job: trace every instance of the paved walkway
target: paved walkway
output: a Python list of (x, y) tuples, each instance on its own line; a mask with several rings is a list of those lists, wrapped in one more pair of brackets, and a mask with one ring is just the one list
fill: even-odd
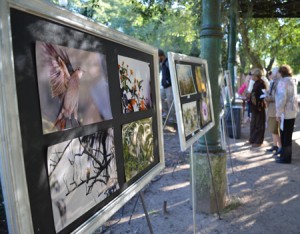
[[(300, 233), (300, 118), (298, 114), (293, 135), (293, 158), (292, 164), (276, 164), (270, 154), (266, 154), (265, 150), (271, 146), (271, 135), (266, 133), (264, 146), (259, 148), (253, 148), (246, 143), (249, 136), (249, 123), (242, 126), (241, 139), (237, 139), (235, 144), (231, 138), (231, 149), (235, 149), (231, 158), (228, 156), (228, 171), (229, 207), (221, 213), (221, 220), (214, 214), (196, 214), (196, 233), (231, 233), (247, 233), (260, 234), (269, 233), (276, 234), (289, 233), (293, 234)], [(177, 132), (168, 125), (164, 132), (166, 167), (158, 178), (151, 183), (144, 190), (145, 201), (153, 228), (155, 234), (171, 234), (193, 233), (193, 222), (191, 198), (189, 159), (188, 153), (179, 153), (179, 141)], [(101, 228), (94, 233), (150, 233), (148, 228), (140, 200), (133, 210), (137, 197), (134, 197)], [(167, 203), (167, 212), (164, 212), (163, 203)], [(133, 214), (130, 224), (128, 224), (131, 214)]]

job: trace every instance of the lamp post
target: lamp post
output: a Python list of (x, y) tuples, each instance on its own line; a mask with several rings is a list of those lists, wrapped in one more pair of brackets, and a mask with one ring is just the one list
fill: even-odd
[[(221, 4), (219, 0), (202, 0), (202, 24), (200, 36), (201, 50), (201, 58), (206, 59), (208, 64), (208, 71), (210, 79), (210, 82), (212, 93), (217, 94), (212, 96), (214, 111), (215, 125), (206, 135), (208, 146), (210, 152), (216, 152), (221, 151), (220, 139), (219, 134), (219, 115), (221, 110), (220, 99), (220, 93), (219, 80), (222, 76), (221, 61), (221, 42), (223, 35), (221, 25)], [(199, 143), (197, 147), (199, 151), (206, 151), (205, 140), (203, 136), (199, 141)]]

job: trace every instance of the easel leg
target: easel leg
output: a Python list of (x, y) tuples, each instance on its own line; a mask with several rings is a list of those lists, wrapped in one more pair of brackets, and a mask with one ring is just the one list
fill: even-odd
[(174, 167), (173, 166), (172, 177), (173, 177), (176, 167), (179, 165), (181, 159), (183, 162), (185, 158), (184, 159), (184, 154), (182, 151), (180, 154), (180, 157), (177, 161)]
[(138, 196), (134, 205), (131, 215), (129, 219), (128, 224), (130, 224), (133, 214), (136, 208), (137, 202), (138, 204), (139, 197), (140, 196)]
[(234, 172), (232, 160), (231, 148), (230, 143), (229, 137), (228, 128), (226, 121), (224, 121), (225, 126), (224, 130), (225, 128), (225, 135), (226, 143), (228, 150), (230, 161), (232, 172), (234, 175)]
[(235, 148), (236, 146), (236, 139), (235, 141), (236, 137), (236, 130), (235, 119), (233, 109), (231, 103), (229, 103), (229, 106), (231, 114), (232, 129), (234, 144)]
[(212, 184), (214, 192), (216, 205), (217, 207), (218, 216), (221, 221), (221, 217), (219, 207), (218, 200), (216, 192), (214, 180), (212, 172), (211, 164), (209, 156), (208, 144), (207, 143), (206, 134), (204, 134), (206, 146), (207, 152), (207, 158), (209, 166), (211, 176), (212, 180)]
[(142, 204), (146, 218), (150, 233), (151, 234), (153, 234), (153, 231), (149, 216), (145, 205), (143, 193), (141, 190), (139, 193), (139, 195), (141, 199)]
[(165, 123), (164, 121), (163, 130), (165, 127), (167, 122), (172, 109), (174, 105), (174, 101), (173, 99), (167, 115), (166, 118)]
[(191, 180), (192, 194), (192, 198), (193, 214), (193, 226), (194, 234), (196, 234), (196, 210), (195, 193), (195, 187), (194, 170), (194, 163), (193, 150), (193, 146), (191, 146), (190, 152), (191, 162), (190, 164), (192, 176)]

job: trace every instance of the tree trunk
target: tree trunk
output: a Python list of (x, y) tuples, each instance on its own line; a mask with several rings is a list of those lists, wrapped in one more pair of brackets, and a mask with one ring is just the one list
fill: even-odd
[(273, 65), (275, 61), (275, 57), (272, 57), (267, 67), (265, 68), (267, 72), (271, 70)]
[(250, 41), (248, 35), (248, 28), (246, 24), (245, 23), (245, 19), (240, 19), (240, 31), (242, 38), (242, 45), (246, 55), (248, 58), (251, 64), (255, 67), (263, 70), (264, 69), (263, 65), (262, 65), (258, 55), (253, 52), (250, 47)]

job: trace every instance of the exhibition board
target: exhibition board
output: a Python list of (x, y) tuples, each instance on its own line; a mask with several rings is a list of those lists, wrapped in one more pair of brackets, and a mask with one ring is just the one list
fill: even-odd
[(203, 59), (199, 58), (176, 53), (170, 52), (168, 54), (168, 59), (171, 77), (173, 94), (176, 113), (177, 124), (180, 142), (181, 150), (184, 151), (211, 129), (214, 125), (213, 105), (212, 100), (212, 94), (210, 86), (210, 81), (208, 71), (207, 61)]
[(157, 49), (137, 40), (98, 24), (86, 18), (46, 2), (34, 0), (22, 1), (1, 1), (1, 27), (3, 31), (1, 35), (1, 68), (1, 99), (0, 107), (1, 117), (1, 177), (3, 181), (5, 205), (7, 210), (9, 229), (13, 233), (90, 233), (102, 224), (146, 185), (164, 168), (164, 162), (158, 70), (158, 58)]

